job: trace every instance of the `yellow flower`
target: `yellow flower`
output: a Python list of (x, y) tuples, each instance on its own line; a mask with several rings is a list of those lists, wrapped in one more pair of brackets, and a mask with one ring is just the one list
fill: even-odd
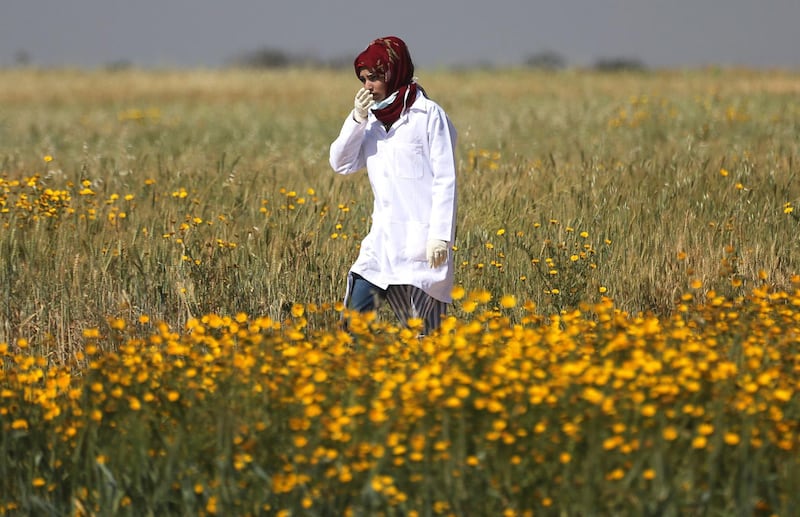
[(471, 293), (469, 297), (477, 302), (485, 304), (491, 301), (492, 295), (488, 291), (484, 290), (479, 290)]
[(698, 431), (700, 435), (707, 436), (713, 434), (714, 430), (714, 426), (710, 424), (704, 423), (699, 426)]
[(729, 173), (726, 169), (722, 168), (720, 170), (720, 175), (724, 177), (727, 177)]
[(663, 430), (662, 435), (665, 440), (669, 441), (673, 441), (678, 438), (678, 433), (676, 429), (672, 426), (668, 426)]
[(723, 439), (725, 443), (731, 446), (735, 446), (736, 445), (740, 442), (740, 438), (738, 434), (729, 431), (724, 434)]
[(457, 397), (453, 396), (448, 398), (444, 401), (444, 405), (445, 407), (453, 409), (458, 408), (462, 406), (462, 404), (461, 400)]
[(517, 303), (516, 297), (512, 295), (506, 295), (501, 298), (500, 303), (503, 308), (509, 309), (515, 307)]
[(294, 317), (298, 318), (302, 317), (305, 311), (305, 307), (301, 304), (294, 304), (292, 307), (291, 312)]
[(99, 329), (95, 328), (88, 328), (83, 330), (83, 337), (87, 339), (95, 339), (100, 337)]
[(424, 320), (420, 318), (408, 318), (407, 323), (408, 327), (412, 329), (422, 329), (424, 325)]
[(210, 496), (207, 502), (205, 510), (210, 514), (216, 514), (217, 512), (217, 498), (214, 496)]
[(788, 402), (792, 399), (793, 391), (786, 389), (777, 389), (773, 391), (773, 397), (777, 400), (781, 402)]

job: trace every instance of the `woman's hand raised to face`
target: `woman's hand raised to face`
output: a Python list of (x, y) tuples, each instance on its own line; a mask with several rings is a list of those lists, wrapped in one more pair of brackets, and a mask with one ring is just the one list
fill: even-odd
[(368, 119), (368, 110), (374, 103), (373, 95), (370, 91), (362, 87), (357, 93), (354, 100), (354, 118), (358, 123), (362, 123)]

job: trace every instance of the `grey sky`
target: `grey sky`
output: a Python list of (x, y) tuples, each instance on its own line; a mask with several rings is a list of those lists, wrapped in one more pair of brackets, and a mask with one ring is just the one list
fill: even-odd
[(10, 66), (23, 51), (34, 65), (95, 67), (125, 60), (140, 66), (216, 67), (242, 52), (265, 47), (326, 58), (355, 55), (375, 37), (394, 34), (407, 41), (418, 68), (476, 63), (519, 64), (526, 56), (546, 50), (557, 51), (569, 64), (586, 65), (600, 59), (621, 57), (636, 58), (651, 66), (694, 67), (707, 65), (800, 68), (800, 0), (554, 0), (547, 2), (524, 0), (406, 0), (391, 2), (379, 0), (295, 0), (279, 1), (233, 0), (3, 0), (0, 9), (0, 66)]

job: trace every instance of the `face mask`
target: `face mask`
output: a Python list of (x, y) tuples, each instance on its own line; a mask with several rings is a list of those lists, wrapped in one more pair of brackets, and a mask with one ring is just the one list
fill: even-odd
[(395, 91), (389, 96), (381, 101), (374, 104), (371, 109), (373, 110), (379, 110), (384, 108), (390, 105), (396, 98), (398, 94), (398, 91)]

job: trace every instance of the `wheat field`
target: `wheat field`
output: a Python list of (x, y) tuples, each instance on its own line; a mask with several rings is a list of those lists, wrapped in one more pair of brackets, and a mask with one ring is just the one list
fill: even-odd
[[(177, 324), (207, 312), (280, 315), (292, 303), (332, 303), (342, 297), (344, 276), (368, 227), (371, 196), (366, 177), (336, 178), (327, 165), (327, 150), (350, 107), (355, 79), (344, 71), (304, 70), (252, 72), (232, 71), (181, 72), (69, 72), (4, 71), (0, 81), (3, 197), (2, 340), (24, 337), (60, 356), (68, 356), (83, 328), (103, 325), (107, 317), (148, 317)], [(625, 311), (669, 313), (683, 290), (694, 280), (718, 292), (741, 292), (759, 283), (759, 274), (776, 286), (787, 287), (797, 269), (797, 212), (800, 184), (797, 180), (798, 77), (788, 74), (717, 70), (639, 74), (550, 73), (514, 70), (474, 72), (429, 71), (419, 77), (429, 94), (446, 108), (459, 132), (458, 283), (468, 290), (481, 289), (533, 301), (547, 313), (608, 295)]]

